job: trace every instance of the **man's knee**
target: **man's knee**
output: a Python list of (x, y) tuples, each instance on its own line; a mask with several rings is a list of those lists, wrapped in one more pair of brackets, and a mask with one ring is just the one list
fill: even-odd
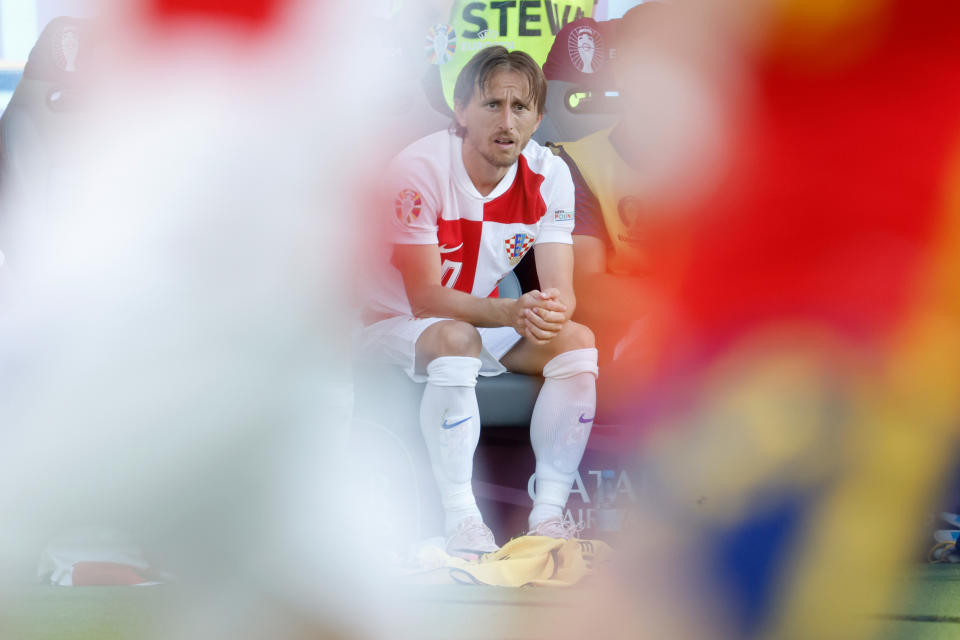
[(561, 379), (571, 377), (583, 373), (591, 373), (595, 379), (598, 373), (597, 363), (598, 359), (593, 332), (587, 326), (571, 322), (566, 325), (564, 331), (555, 339), (556, 345), (556, 350), (552, 358), (543, 367), (543, 377)]
[(596, 343), (594, 335), (591, 329), (585, 325), (574, 322), (568, 322), (561, 333), (557, 337), (557, 353), (561, 353), (578, 349), (588, 349), (595, 348)]
[(460, 321), (450, 320), (436, 323), (426, 330), (418, 341), (417, 346), (418, 359), (424, 359), (424, 364), (438, 357), (455, 356), (478, 357), (482, 349), (482, 343), (479, 333), (473, 325)]

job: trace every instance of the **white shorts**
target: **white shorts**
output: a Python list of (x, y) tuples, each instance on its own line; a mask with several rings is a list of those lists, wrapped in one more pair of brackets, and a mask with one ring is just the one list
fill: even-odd
[[(423, 331), (433, 324), (447, 318), (417, 318), (406, 316), (399, 316), (380, 321), (361, 329), (357, 337), (356, 344), (358, 354), (362, 359), (400, 366), (413, 381), (426, 382), (426, 375), (415, 372), (416, 343)], [(480, 335), (483, 347), (480, 356), (482, 364), (479, 374), (485, 376), (495, 376), (508, 371), (499, 361), (522, 337), (511, 327), (492, 327), (490, 328), (476, 328)]]

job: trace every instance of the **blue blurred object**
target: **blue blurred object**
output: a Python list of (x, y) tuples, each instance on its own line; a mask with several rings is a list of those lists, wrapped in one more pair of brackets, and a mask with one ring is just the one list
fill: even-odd
[(0, 68), (0, 114), (1, 116), (10, 100), (22, 76), (23, 72), (22, 68)]
[(777, 503), (758, 510), (730, 529), (716, 532), (707, 551), (712, 560), (713, 576), (726, 594), (734, 623), (739, 627), (740, 637), (747, 638), (757, 637), (763, 630), (778, 602), (778, 589), (793, 568), (792, 564), (796, 559), (797, 545), (817, 495), (815, 491), (799, 489), (786, 493)]

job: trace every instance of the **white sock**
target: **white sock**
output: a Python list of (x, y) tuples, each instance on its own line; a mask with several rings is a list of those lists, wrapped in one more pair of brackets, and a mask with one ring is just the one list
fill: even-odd
[(427, 381), (422, 398), (420, 412), (420, 424), (427, 446), (445, 514), (445, 527), (447, 535), (452, 534), (461, 520), (472, 516), (481, 517), (472, 488), (473, 457), (479, 440), (480, 424), (475, 388), (481, 360), (473, 357), (443, 356), (432, 360), (427, 367)]
[(531, 441), (536, 459), (536, 483), (534, 505), (528, 520), (530, 528), (548, 519), (562, 516), (588, 439), (596, 408), (596, 386), (598, 352), (594, 347), (569, 351), (556, 356), (544, 366), (543, 373), (545, 380), (535, 405), (531, 421)]

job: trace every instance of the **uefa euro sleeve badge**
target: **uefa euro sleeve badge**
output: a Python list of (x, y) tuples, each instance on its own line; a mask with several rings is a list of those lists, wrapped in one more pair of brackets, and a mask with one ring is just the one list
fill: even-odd
[(420, 214), (422, 205), (422, 199), (419, 193), (412, 189), (403, 189), (399, 193), (395, 201), (395, 212), (398, 220), (404, 224), (412, 224)]

